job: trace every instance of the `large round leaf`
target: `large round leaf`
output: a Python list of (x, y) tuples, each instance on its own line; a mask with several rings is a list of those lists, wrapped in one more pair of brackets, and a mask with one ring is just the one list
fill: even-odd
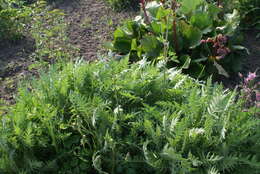
[(179, 29), (182, 35), (184, 42), (184, 47), (189, 48), (193, 48), (200, 44), (201, 39), (202, 37), (202, 33), (198, 28), (188, 24), (183, 21), (180, 21), (178, 26), (180, 27)]
[(155, 1), (151, 1), (153, 2), (148, 2), (145, 8), (146, 8), (147, 11), (151, 17), (156, 18), (157, 13), (159, 9), (161, 6), (160, 4)]
[(179, 9), (179, 12), (182, 14), (188, 14), (195, 10), (197, 6), (203, 3), (205, 1), (203, 0), (183, 0), (180, 2), (181, 6)]
[(130, 52), (132, 44), (132, 40), (124, 37), (117, 37), (114, 41), (113, 45), (115, 50), (120, 53), (127, 54), (129, 52)]
[(141, 40), (141, 47), (144, 52), (145, 52), (148, 57), (150, 57), (155, 58), (159, 56), (161, 51), (162, 46), (160, 42), (159, 42), (155, 36), (148, 36), (150, 35), (146, 36)]
[(192, 25), (200, 29), (205, 34), (211, 31), (212, 30), (212, 26), (213, 22), (211, 17), (210, 19), (210, 16), (206, 13), (198, 13), (196, 14), (195, 14), (191, 17), (190, 22)]

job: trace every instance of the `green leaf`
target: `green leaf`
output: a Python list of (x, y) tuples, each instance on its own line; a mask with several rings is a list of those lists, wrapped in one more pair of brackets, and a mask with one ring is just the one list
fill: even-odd
[(229, 78), (229, 75), (223, 67), (215, 61), (214, 60), (214, 65), (218, 71), (219, 74), (224, 76), (228, 78)]
[(193, 48), (200, 44), (200, 43), (202, 37), (202, 33), (197, 27), (193, 27), (193, 26), (188, 24), (183, 21), (181, 21), (179, 22), (180, 32), (181, 32), (184, 39), (184, 44), (186, 47)]
[(104, 48), (112, 50), (114, 49), (114, 46), (112, 42), (105, 42), (103, 45)]
[(121, 53), (127, 54), (129, 51), (130, 53), (131, 47), (132, 42), (131, 39), (128, 39), (123, 37), (117, 37), (119, 38), (115, 38), (114, 43), (114, 49)]
[(141, 47), (144, 52), (146, 52), (146, 54), (148, 57), (152, 57), (154, 58), (159, 56), (160, 54), (161, 49), (161, 45), (160, 43), (155, 36), (145, 36), (141, 41)]
[(235, 50), (247, 51), (245, 52), (248, 54), (249, 56), (250, 52), (246, 47), (239, 45), (232, 45), (232, 49)]
[(137, 50), (137, 43), (136, 39), (133, 39), (131, 43), (131, 50)]
[(165, 9), (162, 7), (161, 6), (158, 10), (156, 17), (159, 21), (160, 20), (167, 16), (171, 14), (171, 9)]
[(198, 63), (208, 60), (208, 58), (206, 57), (202, 57), (204, 58), (199, 58), (192, 61)]
[(184, 14), (188, 14), (195, 10), (197, 6), (203, 3), (205, 1), (203, 0), (183, 0), (180, 2), (181, 6), (179, 9), (179, 12)]
[(146, 9), (148, 13), (151, 17), (156, 18), (157, 13), (159, 9), (161, 6), (160, 4), (155, 1), (150, 1), (152, 2), (148, 2), (145, 8), (146, 8)]
[(213, 22), (211, 17), (210, 19), (210, 16), (206, 13), (198, 13), (194, 15), (193, 15), (190, 20), (190, 23), (194, 26), (200, 29), (201, 31), (202, 29), (203, 34), (205, 34), (211, 31), (212, 30), (212, 26)]
[(229, 14), (226, 14), (224, 17), (226, 24), (220, 27), (215, 28), (223, 33), (228, 36), (232, 36), (234, 34), (238, 27), (240, 23), (240, 16), (237, 10), (235, 9), (234, 8), (233, 13)]
[(186, 55), (182, 56), (181, 55), (181, 60), (184, 60), (185, 61), (182, 67), (180, 68), (183, 69), (188, 69), (190, 65), (191, 61), (191, 60), (190, 56)]
[(158, 23), (154, 21), (154, 22), (151, 23), (151, 26), (154, 33), (159, 34), (161, 33), (161, 24)]
[(214, 19), (218, 18), (218, 13), (221, 11), (220, 8), (219, 8), (215, 5), (211, 3), (209, 4), (207, 4), (206, 8), (207, 6), (207, 11), (210, 17)]
[(138, 24), (134, 21), (128, 21), (124, 23), (124, 25), (116, 29), (116, 31), (114, 33), (114, 38), (120, 37), (124, 37), (131, 38), (136, 37), (136, 33), (137, 35), (136, 31), (138, 27)]

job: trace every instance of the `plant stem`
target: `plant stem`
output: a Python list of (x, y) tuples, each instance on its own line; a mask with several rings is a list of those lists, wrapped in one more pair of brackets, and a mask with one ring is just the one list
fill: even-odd
[(176, 8), (177, 4), (176, 6), (176, 2), (177, 1), (173, 0), (172, 4), (173, 16), (174, 20), (173, 18), (173, 37), (174, 45), (176, 53), (177, 53), (179, 49), (177, 37), (177, 33), (176, 18), (176, 11), (175, 13)]
[(144, 12), (145, 20), (149, 25), (150, 23), (150, 22), (149, 18), (147, 14), (147, 12), (145, 8), (145, 0), (141, 0), (141, 8), (142, 8)]

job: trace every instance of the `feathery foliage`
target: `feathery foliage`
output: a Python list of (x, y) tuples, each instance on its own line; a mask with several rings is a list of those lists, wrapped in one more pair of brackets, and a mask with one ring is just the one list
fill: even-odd
[(0, 173), (93, 173), (111, 174), (122, 173), (133, 174), (138, 173), (215, 174), (219, 173), (256, 174), (260, 169), (260, 120), (255, 118), (256, 109), (252, 108), (244, 113), (242, 109), (243, 101), (235, 101), (236, 92), (224, 91), (220, 85), (213, 86), (210, 80), (204, 85), (174, 69), (167, 70), (161, 67), (154, 67), (144, 60), (130, 66), (126, 58), (119, 62), (113, 61), (109, 62), (87, 63), (66, 64), (61, 72), (57, 67), (52, 67), (48, 73), (41, 76), (40, 80), (35, 80), (19, 90), (19, 96), (15, 105), (6, 116), (1, 117), (0, 138)]

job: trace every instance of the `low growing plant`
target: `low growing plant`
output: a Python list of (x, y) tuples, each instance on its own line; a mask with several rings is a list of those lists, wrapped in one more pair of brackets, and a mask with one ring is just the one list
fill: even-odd
[(137, 9), (139, 5), (139, 0), (104, 0), (107, 1), (114, 10), (120, 11), (128, 9)]
[(222, 14), (222, 9), (212, 3), (208, 3), (204, 0), (196, 0), (191, 2), (190, 0), (170, 1), (164, 1), (158, 2), (154, 1), (149, 2), (141, 1), (142, 14), (131, 21), (126, 22), (123, 26), (119, 27), (114, 33), (114, 41), (107, 47), (117, 54), (123, 56), (129, 56), (131, 61), (136, 61), (145, 57), (156, 62), (163, 59), (167, 59), (169, 67), (179, 67), (183, 69), (183, 72), (187, 73), (194, 77), (203, 78), (216, 74), (220, 74), (228, 77), (230, 73), (237, 72), (241, 67), (241, 50), (246, 49), (240, 45), (241, 39), (238, 30), (240, 19), (238, 12), (235, 9), (232, 13)]
[(16, 40), (22, 37), (24, 29), (26, 25), (29, 21), (30, 17), (29, 18), (31, 12), (30, 8), (23, 6), (23, 5), (20, 1), (16, 0), (0, 0), (0, 41), (5, 39), (12, 40)]
[(19, 95), (17, 102), (5, 116), (1, 117), (0, 132), (0, 167), (1, 173), (72, 173), (103, 173), (118, 174), (157, 173), (166, 174), (170, 173), (187, 174), (243, 174), (247, 173), (254, 174), (259, 173), (260, 165), (260, 120), (255, 117), (255, 113), (260, 111), (250, 107), (247, 112), (243, 111), (243, 100), (236, 101), (236, 92), (224, 90), (220, 85), (212, 85), (210, 79), (205, 85), (182, 74), (175, 69), (166, 69), (162, 61), (155, 67), (145, 60), (129, 65), (128, 59), (124, 59), (119, 62), (114, 61), (93, 63), (89, 64), (81, 62), (67, 64), (60, 73), (54, 66), (47, 74), (42, 75), (40, 79), (34, 81), (19, 89)]
[(46, 1), (39, 1), (32, 5), (33, 10), (32, 17), (30, 32), (35, 41), (36, 46), (36, 50), (33, 56), (37, 59), (43, 60), (49, 62), (56, 60), (67, 60), (71, 57), (76, 56), (77, 50), (73, 47), (71, 45), (68, 40), (67, 33), (67, 25), (64, 20), (64, 14), (62, 10), (56, 9), (52, 9), (46, 5)]

